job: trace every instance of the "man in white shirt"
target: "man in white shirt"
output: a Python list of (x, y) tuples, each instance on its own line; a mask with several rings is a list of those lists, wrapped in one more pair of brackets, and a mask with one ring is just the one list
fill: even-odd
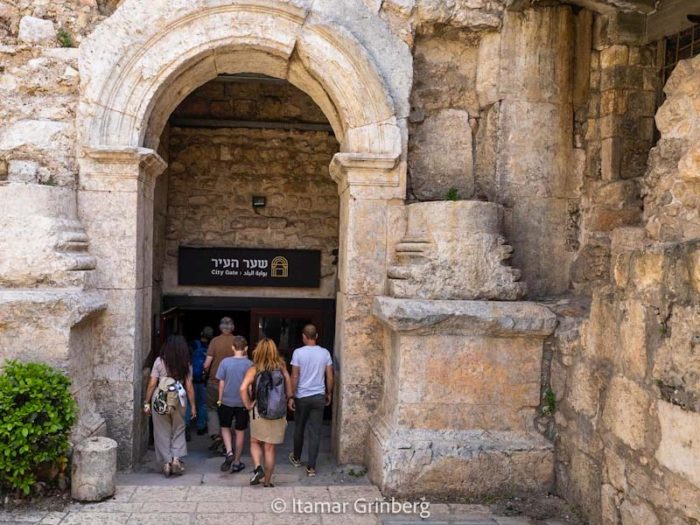
[(308, 476), (316, 476), (316, 461), (318, 456), (324, 408), (331, 403), (334, 383), (332, 360), (328, 350), (317, 345), (318, 334), (315, 325), (309, 324), (303, 328), (302, 337), (304, 346), (295, 350), (291, 359), (292, 371), (292, 388), (295, 393), (295, 398), (289, 400), (289, 408), (295, 411), (294, 449), (289, 456), (290, 462), (296, 467), (301, 466), (301, 454), (303, 447), (305, 430), (308, 426), (309, 436), (308, 458), (306, 471)]

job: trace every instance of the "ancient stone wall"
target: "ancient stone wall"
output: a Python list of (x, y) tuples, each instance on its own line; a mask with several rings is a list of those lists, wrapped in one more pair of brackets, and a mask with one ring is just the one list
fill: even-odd
[[(644, 179), (644, 226), (615, 228), (611, 233), (610, 266), (611, 284), (595, 288), (589, 315), (585, 307), (558, 304), (561, 324), (553, 340), (551, 387), (557, 399), (555, 422), (558, 491), (584, 509), (592, 524), (675, 524), (700, 522), (700, 449), (697, 437), (700, 433), (700, 363), (696, 355), (700, 339), (700, 248), (698, 230), (700, 219), (697, 146), (699, 138), (700, 59), (680, 62), (664, 89), (668, 98), (655, 117), (662, 138), (652, 151)], [(636, 174), (634, 163), (624, 164), (624, 169)]]
[[(409, 199), (423, 200), (464, 199), (475, 198), (499, 203), (506, 207), (506, 237), (514, 248), (514, 265), (522, 270), (530, 298), (564, 293), (570, 286), (569, 269), (576, 250), (567, 240), (570, 209), (578, 207), (580, 171), (573, 170), (572, 125), (572, 96), (574, 17), (570, 7), (526, 9), (521, 12), (495, 10), (478, 22), (465, 14), (461, 25), (452, 20), (444, 24), (417, 23), (414, 41), (414, 77), (409, 120)], [(437, 11), (416, 6), (416, 16)], [(482, 16), (487, 12), (486, 3), (482, 3)]]
[(101, 0), (36, 2), (29, 0), (0, 1), (0, 124), (0, 180), (56, 186), (74, 186), (77, 172), (75, 122), (80, 80), (77, 48), (85, 36), (112, 11), (115, 1)]
[[(265, 289), (186, 287), (177, 285), (177, 262), (178, 246), (228, 246), (266, 248), (315, 249), (322, 252), (321, 287), (317, 290), (284, 290), (285, 296), (297, 296), (334, 298), (336, 273), (332, 251), (338, 248), (339, 199), (337, 186), (328, 173), (330, 161), (338, 146), (337, 141), (328, 132), (244, 129), (189, 129), (173, 127), (170, 134), (170, 164), (167, 173), (167, 216), (165, 228), (165, 259), (163, 263), (163, 292), (171, 294), (222, 295), (279, 295), (279, 289)], [(266, 196), (267, 207), (254, 210), (250, 202), (253, 195)]]
[(579, 23), (587, 25), (591, 35), (591, 40), (582, 42), (590, 51), (583, 47), (576, 50), (579, 61), (590, 63), (590, 74), (587, 79), (582, 75), (575, 89), (575, 119), (574, 140), (577, 158), (576, 169), (581, 170), (581, 201), (572, 211), (572, 236), (570, 241), (578, 251), (571, 272), (572, 286), (579, 292), (590, 294), (593, 287), (607, 284), (609, 278), (611, 232), (618, 227), (637, 224), (642, 214), (641, 183), (654, 133), (654, 116), (659, 81), (656, 44), (643, 45), (642, 25), (624, 31), (616, 17), (597, 16), (592, 20), (579, 15)]
[[(262, 126), (306, 124), (329, 125), (326, 117), (308, 95), (286, 82), (252, 78), (209, 82), (191, 93), (173, 113), (172, 123), (160, 141), (170, 167), (158, 180), (155, 196), (154, 285), (164, 294), (223, 295), (279, 295), (279, 289), (264, 289), (177, 286), (177, 259), (179, 246), (228, 246), (264, 248), (316, 249), (322, 252), (322, 281), (319, 290), (285, 289), (284, 296), (336, 298), (336, 270), (333, 253), (338, 246), (339, 201), (337, 184), (329, 176), (329, 163), (338, 149), (338, 143), (331, 131), (235, 128), (254, 121)], [(251, 201), (253, 195), (267, 197), (267, 207), (253, 210)], [(178, 123), (192, 125), (223, 126), (218, 128), (178, 127)]]

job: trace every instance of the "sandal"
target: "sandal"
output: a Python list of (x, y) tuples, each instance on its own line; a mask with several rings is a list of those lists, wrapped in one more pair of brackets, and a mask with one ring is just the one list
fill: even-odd
[(276, 486), (271, 482), (267, 484), (262, 485), (264, 486), (262, 487), (269, 488), (273, 488)]
[(212, 442), (208, 448), (208, 450), (215, 452), (218, 452), (219, 450), (223, 445), (223, 439), (219, 436), (215, 436), (213, 437), (212, 438)]
[(183, 462), (177, 458), (174, 458), (171, 465), (172, 474), (175, 475), (181, 475), (183, 474), (185, 470)]
[(172, 472), (172, 470), (171, 463), (167, 463), (163, 465), (162, 471), (163, 473), (166, 478), (168, 478), (171, 476)]

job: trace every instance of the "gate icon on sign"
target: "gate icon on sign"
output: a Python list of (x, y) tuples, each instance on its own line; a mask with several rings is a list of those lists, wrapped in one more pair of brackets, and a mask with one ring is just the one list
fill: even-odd
[(277, 256), (272, 260), (271, 265), (271, 276), (278, 278), (288, 278), (288, 268), (289, 264), (287, 259), (282, 256)]

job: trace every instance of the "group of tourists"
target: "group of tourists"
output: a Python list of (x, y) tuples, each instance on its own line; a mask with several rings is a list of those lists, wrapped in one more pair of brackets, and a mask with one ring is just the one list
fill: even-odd
[(152, 367), (143, 412), (152, 416), (156, 457), (166, 477), (184, 474), (183, 456), (187, 454), (186, 430), (191, 420), (195, 420), (199, 436), (210, 432), (213, 443), (210, 450), (221, 450), (226, 455), (220, 471), (241, 472), (246, 468), (241, 460), (246, 432), (250, 426), (250, 454), (254, 465), (249, 484), (273, 487), (272, 478), (275, 465), (276, 445), (283, 443), (287, 425), (287, 410), (293, 411), (295, 423), (293, 451), (289, 455), (290, 464), (300, 468), (305, 435), (308, 430), (307, 476), (315, 476), (324, 410), (331, 403), (334, 380), (332, 361), (329, 351), (317, 345), (318, 335), (316, 327), (309, 323), (302, 331), (303, 346), (294, 351), (291, 362), (291, 374), (273, 339), (265, 338), (258, 342), (249, 358), (246, 338), (234, 334), (235, 327), (232, 318), (223, 317), (219, 326), (221, 334), (214, 338), (211, 327), (204, 327), (191, 353), (184, 336), (169, 335)]

